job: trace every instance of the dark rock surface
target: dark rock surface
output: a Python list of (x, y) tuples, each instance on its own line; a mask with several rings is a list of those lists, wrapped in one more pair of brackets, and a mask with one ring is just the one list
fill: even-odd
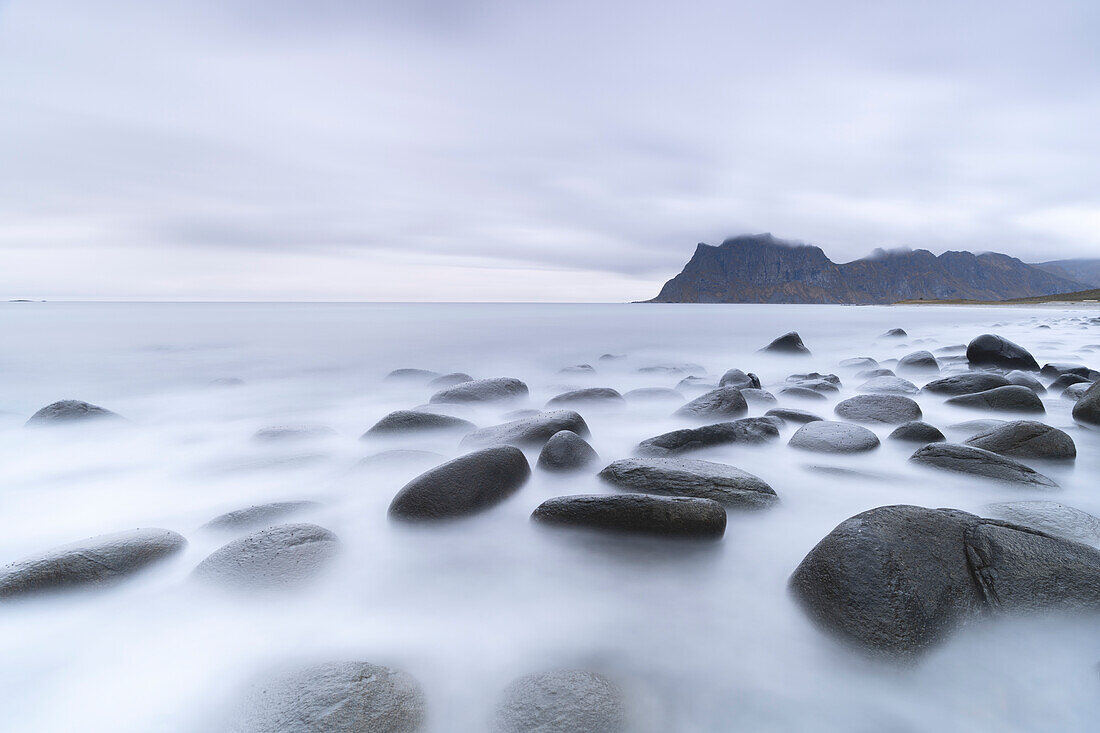
[(583, 437), (589, 437), (590, 431), (584, 420), (577, 412), (570, 410), (555, 410), (540, 412), (528, 417), (524, 417), (505, 423), (480, 429), (468, 435), (461, 441), (461, 445), (468, 447), (495, 445), (511, 445), (523, 447), (540, 447), (555, 434), (563, 430), (569, 430)]
[(981, 392), (955, 396), (946, 400), (946, 404), (975, 409), (1030, 413), (1045, 413), (1045, 408), (1041, 400), (1031, 389), (1017, 385), (1010, 385)]
[(528, 396), (529, 391), (527, 385), (523, 382), (517, 379), (509, 377), (497, 377), (464, 382), (439, 391), (432, 395), (429, 401), (433, 403), (465, 403), (513, 400)]
[(766, 352), (799, 355), (809, 355), (811, 352), (805, 345), (797, 332), (791, 331), (775, 339), (760, 350)]
[(203, 525), (202, 529), (210, 530), (227, 531), (256, 528), (271, 525), (282, 521), (292, 515), (316, 509), (322, 505), (317, 502), (311, 501), (286, 501), (256, 505), (222, 514)]
[(730, 369), (721, 376), (719, 383), (719, 387), (750, 388), (761, 388), (761, 383), (758, 377), (754, 374), (750, 373), (746, 373), (739, 369)]
[(544, 502), (531, 514), (534, 520), (545, 524), (564, 525), (619, 532), (678, 537), (718, 539), (725, 533), (726, 513), (720, 504), (710, 499), (660, 496), (649, 494), (619, 494), (615, 495), (582, 495), (557, 497)]
[(1000, 387), (1009, 386), (1010, 382), (1000, 375), (982, 372), (968, 372), (935, 380), (925, 385), (922, 391), (938, 394), (954, 396), (981, 392)]
[(399, 410), (390, 413), (376, 423), (360, 437), (364, 439), (389, 436), (412, 432), (458, 431), (469, 432), (477, 429), (476, 425), (466, 420), (448, 415), (410, 410)]
[(1073, 419), (1077, 422), (1092, 426), (1100, 426), (1100, 382), (1096, 382), (1085, 391), (1077, 400), (1072, 412)]
[(945, 470), (977, 476), (991, 480), (1042, 488), (1056, 488), (1057, 484), (1049, 478), (1025, 465), (1011, 459), (992, 452), (971, 446), (948, 443), (934, 443), (920, 448), (910, 457), (910, 461), (917, 464)]
[(429, 470), (412, 480), (399, 491), (390, 504), (389, 513), (391, 518), (410, 521), (424, 521), (454, 518), (476, 513), (499, 503), (520, 488), (530, 476), (530, 467), (522, 451), (512, 446), (499, 446), (467, 454)]
[(900, 441), (925, 444), (937, 442), (944, 442), (946, 439), (943, 433), (937, 428), (923, 421), (911, 421), (897, 427), (887, 438)]
[(770, 506), (778, 500), (775, 491), (764, 481), (755, 475), (726, 464), (707, 461), (675, 458), (630, 458), (612, 462), (599, 473), (599, 478), (629, 492), (713, 499), (726, 506), (742, 508), (760, 508)]
[(1076, 458), (1077, 452), (1073, 439), (1063, 431), (1037, 421), (1011, 421), (975, 435), (964, 441), (968, 445), (1010, 457), (1066, 460)]
[(935, 356), (927, 351), (917, 351), (906, 355), (899, 360), (896, 369), (898, 372), (917, 373), (938, 372), (940, 368)]
[(601, 387), (594, 387), (574, 390), (560, 394), (552, 398), (547, 402), (546, 407), (550, 409), (572, 405), (615, 405), (624, 403), (624, 398), (618, 391), (611, 388)]
[(739, 387), (727, 386), (706, 393), (682, 406), (674, 414), (678, 416), (696, 419), (703, 419), (727, 417), (739, 417), (745, 415), (748, 410), (748, 405)]
[(922, 412), (918, 404), (910, 398), (899, 395), (885, 394), (865, 394), (849, 398), (837, 404), (833, 412), (838, 416), (850, 421), (894, 425), (921, 419)]
[(549, 673), (527, 675), (513, 682), (506, 691), (496, 713), (492, 733), (628, 733), (627, 715), (621, 691), (603, 676), (585, 671), (557, 671)]
[(1080, 400), (1092, 385), (1092, 383), (1084, 383), (1080, 384), (1072, 385), (1061, 392), (1060, 398), (1076, 402)]
[(968, 361), (973, 365), (998, 367), (1011, 370), (1015, 369), (1038, 372), (1040, 368), (1032, 355), (1024, 348), (1000, 336), (991, 334), (984, 334), (972, 340), (967, 347), (966, 356)]
[(842, 360), (838, 366), (854, 369), (874, 369), (879, 367), (879, 363), (876, 359), (869, 357), (855, 357)]
[[(1047, 390), (1045, 386), (1031, 373), (1019, 370), (1013, 370), (1006, 374), (1005, 378), (1009, 384), (1017, 385), (1027, 387), (1037, 394), (1045, 394)], [(997, 386), (1007, 386), (1005, 385), (994, 385)], [(980, 392), (985, 390), (976, 390)]]
[(543, 470), (560, 472), (578, 470), (583, 468), (600, 459), (597, 452), (580, 436), (569, 430), (562, 430), (555, 434), (544, 444), (537, 461), (537, 466)]
[(332, 532), (315, 524), (293, 523), (272, 526), (232, 541), (212, 553), (195, 568), (193, 574), (197, 579), (235, 591), (259, 591), (299, 587), (313, 580), (335, 556), (338, 551), (338, 540)]
[(878, 437), (867, 428), (849, 423), (826, 421), (813, 421), (805, 424), (795, 432), (788, 443), (791, 447), (815, 452), (846, 453), (864, 452), (877, 448), (880, 444)]
[(779, 389), (779, 395), (790, 398), (814, 401), (823, 401), (827, 400), (826, 396), (820, 392), (807, 387), (794, 385), (792, 386), (785, 386)]
[(908, 336), (907, 332), (901, 328), (892, 328), (881, 334), (881, 337), (894, 338), (903, 338)]
[(772, 439), (778, 438), (778, 426), (769, 418), (744, 418), (734, 421), (673, 431), (642, 441), (637, 447), (635, 453), (644, 456), (670, 456), (694, 450), (720, 445), (739, 443), (744, 444), (760, 444)]
[(78, 400), (61, 400), (41, 408), (25, 422), (27, 426), (41, 426), (53, 424), (60, 424), (102, 419), (121, 419), (119, 415), (102, 407)]
[(1091, 384), (1091, 380), (1085, 378), (1074, 374), (1063, 374), (1055, 379), (1049, 386), (1050, 391), (1059, 393), (1067, 388), (1076, 384), (1087, 383)]
[(775, 408), (767, 411), (764, 415), (768, 416), (777, 417), (786, 422), (801, 424), (822, 420), (821, 417), (805, 411), (789, 408)]

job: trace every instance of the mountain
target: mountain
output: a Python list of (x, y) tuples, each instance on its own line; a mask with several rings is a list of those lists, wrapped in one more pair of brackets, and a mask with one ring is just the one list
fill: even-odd
[(1034, 264), (1034, 266), (1061, 277), (1075, 280), (1095, 288), (1100, 288), (1100, 259), (1066, 259)]
[(954, 299), (997, 300), (1038, 296), (1086, 289), (1088, 285), (998, 253), (947, 252), (937, 256), (926, 250), (877, 250), (866, 258), (842, 264), (832, 262), (819, 247), (777, 239), (769, 234), (732, 237), (718, 246), (700, 243), (682, 272), (667, 282), (653, 302), (744, 303), (819, 303), (878, 304), (917, 299)]

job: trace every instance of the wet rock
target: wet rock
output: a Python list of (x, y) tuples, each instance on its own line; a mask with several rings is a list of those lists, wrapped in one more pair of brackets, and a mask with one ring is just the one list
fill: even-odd
[(855, 376), (860, 379), (869, 380), (881, 377), (894, 377), (896, 376), (893, 370), (886, 368), (876, 368), (857, 372)]
[(794, 448), (818, 452), (841, 453), (852, 453), (872, 450), (880, 446), (880, 441), (874, 433), (864, 427), (848, 423), (828, 421), (814, 421), (805, 424), (792, 436), (788, 444)]
[(894, 440), (924, 444), (947, 441), (945, 435), (937, 428), (923, 421), (911, 421), (897, 427), (887, 438)]
[(860, 385), (857, 389), (861, 393), (884, 394), (915, 394), (919, 392), (918, 388), (911, 381), (895, 376), (881, 376), (872, 378)]
[(143, 528), (98, 536), (54, 548), (40, 554), (24, 558), (0, 569), (0, 599), (84, 588), (107, 587), (121, 581), (155, 563), (176, 554), (186, 546), (187, 542), (180, 534), (164, 529)]
[(794, 385), (796, 387), (808, 389), (824, 394), (827, 394), (839, 392), (839, 388), (838, 384), (825, 379), (816, 378), (809, 378), (801, 381)]
[(473, 514), (491, 507), (502, 501), (517, 490), (527, 481), (531, 471), (523, 452), (512, 446), (497, 446), (465, 455), (433, 468), (410, 481), (396, 495), (389, 507), (389, 517), (400, 520), (419, 521), (446, 519)]
[(1031, 389), (1017, 385), (1010, 385), (981, 392), (956, 396), (946, 400), (946, 404), (969, 408), (1003, 411), (1035, 413), (1044, 413), (1045, 409), (1041, 400)]
[(856, 422), (876, 423), (896, 425), (920, 419), (923, 414), (918, 404), (911, 399), (900, 395), (880, 394), (864, 394), (847, 399), (835, 405), (834, 412), (839, 417)]
[[(1037, 379), (1026, 371), (1014, 370), (1005, 375), (1005, 378), (1009, 384), (1027, 387), (1037, 394), (1045, 394), (1047, 390), (1045, 386)], [(1006, 385), (995, 385), (998, 386), (1008, 386)], [(985, 390), (976, 390), (980, 392)]]
[(1075, 444), (1071, 437), (1063, 431), (1040, 422), (1032, 421), (1012, 421), (982, 432), (966, 440), (964, 444), (1007, 456), (1023, 458), (1054, 459), (1074, 459), (1077, 453)]
[(665, 536), (716, 539), (724, 534), (727, 514), (719, 503), (709, 499), (681, 497), (669, 497), (646, 494), (619, 494), (615, 495), (582, 495), (558, 497), (543, 502), (532, 514), (533, 520), (546, 524), (574, 526), (611, 531)]
[(776, 353), (798, 355), (809, 355), (811, 352), (805, 345), (797, 332), (791, 331), (775, 339), (769, 344), (761, 349), (760, 351)]
[(699, 419), (705, 419), (715, 417), (738, 417), (747, 413), (748, 405), (739, 388), (731, 386), (727, 386), (709, 392), (689, 402), (678, 409), (674, 414), (678, 416)]
[(1096, 382), (1085, 391), (1075, 403), (1072, 413), (1073, 419), (1080, 423), (1093, 426), (1100, 426), (1100, 382)]
[(580, 436), (569, 430), (563, 430), (554, 434), (544, 445), (537, 460), (537, 466), (543, 470), (560, 472), (578, 470), (583, 468), (598, 460), (599, 456), (593, 448)]
[(336, 436), (337, 432), (332, 427), (321, 425), (286, 425), (282, 426), (272, 426), (258, 430), (253, 436), (253, 440), (261, 442), (296, 442), (321, 439)]
[(775, 408), (767, 411), (764, 415), (768, 416), (777, 417), (786, 422), (801, 424), (822, 420), (821, 417), (805, 411), (789, 408)]
[(985, 334), (976, 338), (969, 343), (966, 353), (967, 359), (972, 365), (985, 366), (993, 366), (1011, 370), (1015, 369), (1038, 372), (1040, 368), (1032, 355), (1024, 348), (1000, 336), (991, 334)]
[(624, 399), (628, 402), (671, 402), (682, 403), (685, 397), (678, 391), (672, 388), (658, 387), (649, 387), (631, 390), (623, 394)]
[(102, 407), (78, 400), (62, 400), (50, 404), (40, 409), (27, 420), (26, 426), (39, 426), (80, 422), (92, 420), (111, 419), (121, 420), (120, 416), (113, 412)]
[(577, 365), (567, 366), (559, 370), (559, 373), (568, 374), (594, 374), (596, 370), (590, 364), (581, 364)]
[(822, 393), (806, 387), (798, 386), (786, 386), (779, 389), (779, 394), (786, 397), (806, 400), (823, 401), (827, 400), (826, 396)]
[(387, 380), (400, 381), (425, 382), (429, 380), (440, 376), (439, 372), (428, 370), (413, 368), (402, 368), (391, 371), (386, 377)]
[(587, 671), (560, 671), (551, 673), (529, 675), (516, 680), (506, 691), (496, 714), (492, 733), (626, 733), (628, 729), (627, 717), (621, 691), (604, 677)]
[(236, 591), (261, 591), (301, 586), (313, 580), (335, 556), (338, 550), (338, 542), (335, 534), (324, 528), (310, 523), (293, 523), (272, 526), (232, 541), (210, 555), (195, 568), (193, 574), (198, 580)]
[(477, 426), (467, 420), (443, 414), (432, 413), (409, 410), (399, 410), (388, 414), (379, 421), (362, 435), (361, 439), (382, 437), (411, 432), (469, 431), (476, 430)]
[(718, 384), (713, 382), (713, 380), (696, 376), (688, 376), (681, 380), (676, 387), (679, 390), (691, 392), (692, 391), (709, 391), (719, 388)]
[(987, 509), (989, 516), (1001, 519), (1069, 540), (1095, 546), (1100, 544), (1100, 519), (1079, 509), (1053, 501), (1034, 500), (998, 503), (990, 505)]
[(1090, 383), (1092, 381), (1075, 374), (1063, 374), (1055, 379), (1048, 388), (1052, 391), (1059, 393), (1072, 385), (1084, 383)]
[(1064, 390), (1063, 390), (1060, 396), (1061, 398), (1076, 402), (1080, 400), (1092, 385), (1092, 383), (1083, 383), (1072, 385)]
[(518, 379), (507, 377), (497, 377), (466, 382), (436, 392), (430, 399), (430, 403), (465, 403), (513, 400), (525, 397), (529, 394), (527, 385)]
[(203, 525), (200, 529), (209, 530), (226, 531), (258, 528), (278, 523), (293, 515), (319, 508), (320, 504), (313, 501), (287, 501), (256, 505), (222, 514)]
[(754, 374), (747, 374), (739, 369), (731, 369), (723, 374), (719, 382), (719, 387), (731, 387), (740, 389), (747, 388), (761, 388), (761, 383), (758, 377)]
[(601, 355), (598, 359), (600, 361), (616, 361), (621, 360), (627, 358), (622, 354), (614, 354), (606, 353)]
[(572, 405), (618, 405), (624, 403), (624, 398), (618, 391), (611, 388), (595, 387), (569, 391), (558, 395), (550, 399), (546, 404), (546, 408), (554, 408)]
[(465, 373), (450, 373), (435, 378), (428, 382), (428, 385), (440, 389), (447, 388), (468, 382), (474, 381), (473, 377)]
[(1090, 375), (1091, 370), (1086, 365), (1067, 363), (1048, 363), (1042, 367), (1041, 374), (1049, 378), (1056, 378), (1065, 375), (1072, 375), (1079, 376), (1086, 379), (1093, 379)]
[(775, 491), (759, 477), (726, 464), (707, 461), (673, 458), (631, 458), (612, 462), (599, 473), (598, 477), (628, 492), (712, 499), (726, 506), (755, 509), (770, 506), (778, 500)]
[(923, 391), (936, 394), (951, 395), (958, 395), (971, 394), (1009, 385), (1010, 383), (1006, 378), (999, 375), (982, 372), (968, 372), (943, 378), (930, 382), (923, 387)]
[(423, 730), (427, 718), (425, 696), (417, 681), (404, 672), (362, 662), (338, 662), (314, 665), (266, 679), (249, 690), (233, 714), (227, 729), (233, 733), (270, 733), (276, 731), (294, 731), (300, 733), (344, 733), (350, 731), (375, 731), (389, 733), (417, 733)]
[(762, 389), (746, 388), (741, 390), (742, 396), (749, 405), (771, 405), (779, 403), (774, 395), (767, 391)]
[(857, 357), (845, 359), (839, 362), (839, 366), (847, 368), (860, 369), (873, 369), (879, 366), (878, 361), (870, 357)]
[[(787, 382), (796, 383), (802, 386), (810, 386), (811, 383), (824, 382), (838, 389), (842, 384), (840, 378), (834, 374), (824, 374), (816, 372), (798, 373), (789, 375), (786, 380)], [(835, 389), (827, 391), (837, 391)]]
[(902, 338), (908, 336), (907, 332), (901, 328), (892, 328), (882, 334), (881, 333), (881, 337), (896, 338)]
[(996, 481), (1030, 486), (1038, 488), (1056, 488), (1057, 484), (1051, 479), (1023, 464), (993, 452), (970, 446), (947, 443), (928, 444), (918, 450), (908, 459), (913, 463), (949, 471), (976, 476)]
[(480, 429), (468, 435), (461, 441), (461, 445), (468, 447), (494, 445), (510, 445), (524, 447), (540, 447), (555, 434), (563, 430), (569, 430), (583, 437), (589, 437), (590, 431), (584, 420), (577, 412), (570, 410), (552, 410), (538, 413), (532, 416), (518, 419), (505, 423)]
[(635, 453), (644, 456), (672, 456), (686, 452), (720, 445), (735, 444), (760, 444), (779, 437), (778, 426), (768, 418), (744, 418), (738, 420), (699, 427), (673, 431), (642, 441), (637, 447)]
[(938, 372), (940, 367), (936, 357), (927, 351), (918, 351), (909, 354), (901, 358), (898, 362), (896, 369), (899, 373), (902, 372), (918, 373), (925, 372)]

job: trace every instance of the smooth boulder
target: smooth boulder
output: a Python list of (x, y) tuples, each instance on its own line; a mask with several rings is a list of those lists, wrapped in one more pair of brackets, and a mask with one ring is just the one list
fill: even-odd
[(278, 442), (302, 442), (327, 438), (337, 435), (336, 429), (323, 425), (283, 425), (263, 428), (254, 433), (253, 441), (273, 443)]
[(682, 406), (674, 413), (676, 416), (700, 419), (727, 417), (739, 417), (745, 415), (748, 410), (748, 404), (739, 387), (727, 386), (706, 393)]
[(271, 525), (279, 522), (292, 515), (316, 509), (321, 506), (318, 502), (310, 501), (287, 501), (266, 503), (232, 511), (218, 516), (204, 524), (201, 529), (207, 530), (228, 531), (254, 528)]
[(970, 364), (980, 366), (992, 366), (1011, 370), (1016, 369), (1035, 372), (1040, 371), (1040, 367), (1032, 355), (1026, 349), (1000, 336), (992, 334), (984, 334), (972, 340), (967, 346), (966, 357)]
[(611, 388), (601, 387), (595, 387), (569, 391), (558, 395), (550, 399), (546, 404), (546, 408), (554, 408), (571, 405), (616, 405), (624, 403), (623, 395)]
[(1045, 413), (1045, 408), (1040, 398), (1029, 388), (1017, 385), (1012, 385), (995, 388), (986, 391), (952, 397), (946, 400), (946, 404), (967, 408), (1026, 413)]
[(329, 530), (311, 523), (291, 523), (272, 526), (231, 541), (208, 556), (193, 570), (193, 576), (201, 581), (235, 591), (261, 591), (298, 588), (314, 580), (334, 558), (338, 551), (337, 536)]
[(791, 447), (816, 452), (839, 453), (852, 453), (870, 451), (881, 445), (878, 437), (867, 428), (849, 423), (829, 421), (814, 421), (805, 424), (795, 432), (787, 444)]
[(834, 413), (839, 417), (856, 422), (887, 424), (895, 425), (921, 419), (923, 415), (920, 406), (912, 399), (900, 395), (886, 394), (866, 394), (852, 397), (842, 401), (834, 407)]
[(1072, 412), (1073, 419), (1077, 422), (1096, 427), (1100, 427), (1100, 380), (1090, 387), (1077, 399)]
[(861, 393), (882, 394), (916, 394), (920, 390), (911, 382), (903, 378), (895, 376), (880, 376), (869, 379), (858, 387), (857, 391)]
[(389, 513), (390, 518), (406, 521), (428, 521), (454, 518), (473, 514), (496, 505), (519, 489), (531, 475), (530, 467), (522, 451), (512, 446), (497, 446), (465, 455), (431, 469), (410, 481), (399, 491), (390, 504)]
[(465, 382), (440, 390), (431, 396), (429, 403), (470, 403), (514, 400), (528, 396), (529, 391), (527, 385), (519, 379), (508, 377), (496, 377)]
[(922, 390), (930, 393), (954, 396), (981, 392), (1000, 387), (1009, 386), (1010, 382), (1004, 377), (1000, 375), (982, 372), (967, 372), (935, 380), (925, 385)]
[(496, 712), (492, 733), (627, 733), (629, 726), (622, 692), (605, 677), (586, 671), (566, 670), (524, 676), (511, 684), (505, 692)]
[(700, 460), (650, 457), (624, 459), (612, 462), (598, 474), (601, 479), (627, 492), (712, 499), (728, 507), (759, 508), (770, 506), (777, 501), (776, 493), (765, 481), (750, 473), (726, 464)]
[(50, 404), (38, 410), (27, 420), (26, 425), (31, 427), (106, 419), (122, 419), (119, 415), (105, 408), (85, 402), (76, 400), (62, 400)]
[(778, 420), (774, 418), (743, 418), (738, 420), (699, 427), (673, 431), (641, 441), (634, 451), (640, 456), (670, 456), (685, 452), (721, 445), (734, 444), (760, 444), (779, 437)]
[(806, 411), (789, 408), (774, 408), (768, 410), (764, 416), (776, 417), (786, 422), (801, 424), (822, 420), (822, 418), (812, 413)]
[(964, 444), (1007, 456), (1022, 458), (1069, 460), (1075, 459), (1077, 454), (1076, 446), (1072, 438), (1063, 431), (1040, 422), (1022, 420), (1005, 423), (979, 433), (967, 439)]
[(925, 444), (937, 442), (943, 442), (947, 439), (938, 428), (920, 420), (905, 423), (899, 426), (889, 434), (888, 438), (897, 441)]
[(761, 388), (761, 383), (758, 377), (754, 374), (750, 373), (746, 373), (739, 369), (730, 369), (721, 376), (719, 383), (719, 387), (752, 388)]
[(580, 470), (598, 460), (599, 456), (589, 443), (571, 430), (563, 430), (554, 434), (544, 445), (537, 460), (537, 466), (544, 470), (558, 472)]
[(727, 514), (719, 502), (704, 498), (670, 497), (647, 494), (619, 494), (615, 495), (581, 495), (557, 497), (544, 502), (533, 512), (532, 519), (543, 524), (560, 525), (626, 533), (675, 537), (717, 539), (724, 534)]
[(449, 415), (411, 410), (398, 410), (388, 414), (378, 421), (361, 436), (361, 440), (413, 432), (434, 432), (457, 431), (469, 432), (478, 429), (476, 425), (466, 420)]
[(920, 448), (908, 459), (913, 463), (939, 469), (975, 476), (994, 481), (1017, 484), (1039, 488), (1055, 488), (1059, 486), (1051, 479), (1023, 464), (993, 452), (970, 446), (950, 443), (933, 443)]
[(563, 430), (569, 430), (583, 437), (590, 436), (590, 431), (585, 421), (577, 412), (570, 410), (556, 410), (540, 412), (505, 423), (476, 430), (463, 438), (460, 444), (465, 447), (476, 447), (494, 445), (510, 445), (522, 447), (540, 447), (555, 434)]
[(936, 358), (931, 352), (922, 350), (905, 355), (898, 362), (896, 366), (896, 371), (900, 373), (903, 372), (918, 373), (925, 372), (938, 372), (940, 368), (939, 363)]
[(811, 352), (805, 345), (797, 332), (791, 331), (775, 339), (759, 351), (775, 353), (795, 355), (809, 355)]

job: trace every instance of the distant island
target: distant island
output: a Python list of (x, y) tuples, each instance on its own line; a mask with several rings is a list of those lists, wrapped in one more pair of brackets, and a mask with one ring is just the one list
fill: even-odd
[(729, 238), (718, 246), (700, 243), (682, 271), (664, 285), (659, 294), (647, 303), (784, 303), (887, 304), (902, 301), (1002, 301), (1074, 293), (1100, 287), (1100, 260), (1067, 260), (1030, 264), (1004, 254), (951, 251), (937, 256), (926, 250), (876, 250), (868, 257), (846, 263), (834, 263), (820, 247), (778, 239), (767, 233)]

